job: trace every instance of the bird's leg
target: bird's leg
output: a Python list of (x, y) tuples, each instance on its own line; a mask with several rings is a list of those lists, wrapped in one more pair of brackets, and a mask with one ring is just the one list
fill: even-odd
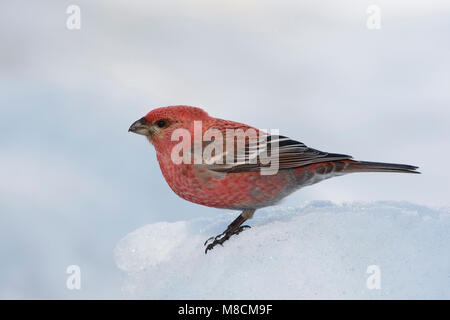
[[(207, 251), (212, 249), (218, 244), (223, 245), (224, 242), (229, 239), (232, 235), (236, 235), (243, 231), (246, 228), (250, 228), (250, 226), (242, 225), (245, 221), (252, 218), (255, 211), (254, 209), (246, 209), (230, 224), (224, 232), (214, 237), (209, 238), (204, 245), (207, 246), (205, 250), (206, 255)], [(214, 241), (207, 245), (207, 243), (212, 240)]]

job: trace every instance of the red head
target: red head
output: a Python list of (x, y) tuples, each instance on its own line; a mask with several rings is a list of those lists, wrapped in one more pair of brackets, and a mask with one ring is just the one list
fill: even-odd
[(210, 118), (206, 112), (200, 108), (188, 106), (179, 105), (177, 106), (160, 107), (151, 111), (144, 117), (133, 123), (129, 129), (129, 131), (146, 136), (150, 142), (154, 145), (157, 150), (162, 146), (170, 144), (172, 134), (174, 130), (181, 128), (191, 130), (194, 121), (203, 121)]

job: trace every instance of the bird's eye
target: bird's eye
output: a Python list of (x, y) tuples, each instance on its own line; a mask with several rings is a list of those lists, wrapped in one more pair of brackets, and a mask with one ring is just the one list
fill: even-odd
[(156, 125), (160, 128), (162, 128), (166, 126), (167, 122), (164, 120), (160, 120), (156, 122)]

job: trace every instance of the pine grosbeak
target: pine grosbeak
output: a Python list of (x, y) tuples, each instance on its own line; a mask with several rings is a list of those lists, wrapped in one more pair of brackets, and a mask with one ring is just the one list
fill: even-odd
[[(394, 172), (417, 173), (417, 167), (408, 165), (359, 161), (352, 160), (352, 156), (319, 151), (308, 147), (302, 143), (280, 135), (270, 135), (248, 125), (211, 117), (203, 109), (186, 106), (170, 106), (155, 109), (131, 125), (129, 131), (146, 136), (155, 149), (161, 171), (171, 189), (183, 199), (199, 204), (211, 207), (241, 210), (241, 214), (232, 222), (222, 234), (207, 240), (205, 253), (216, 245), (222, 244), (233, 235), (240, 233), (246, 226), (242, 225), (247, 219), (251, 219), (256, 209), (276, 204), (282, 199), (302, 187), (316, 183), (328, 178), (354, 172)], [(244, 136), (239, 146), (239, 135), (229, 137), (229, 132), (252, 132), (257, 134), (256, 141)], [(263, 173), (270, 166), (275, 166), (275, 170)], [(222, 150), (212, 148), (212, 144), (216, 146), (223, 146)], [(209, 148), (209, 155), (201, 154)]]

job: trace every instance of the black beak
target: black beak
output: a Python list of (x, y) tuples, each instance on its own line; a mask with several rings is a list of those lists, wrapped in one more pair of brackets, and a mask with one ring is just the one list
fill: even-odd
[(128, 131), (131, 132), (138, 134), (144, 135), (148, 135), (150, 134), (149, 125), (148, 121), (144, 117), (134, 122), (130, 127)]

